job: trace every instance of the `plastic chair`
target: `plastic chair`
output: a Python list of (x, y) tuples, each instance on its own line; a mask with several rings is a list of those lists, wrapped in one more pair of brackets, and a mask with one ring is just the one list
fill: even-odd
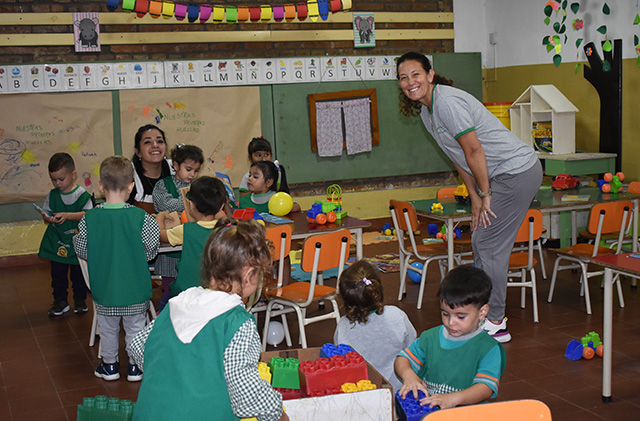
[[(411, 270), (421, 274), (419, 294), (416, 308), (421, 309), (428, 266), (433, 261), (444, 260), (448, 259), (447, 249), (445, 243), (418, 244), (414, 235), (419, 226), (414, 207), (411, 203), (392, 200), (390, 200), (390, 210), (395, 229), (399, 247), (400, 275), (400, 285), (398, 297), (398, 301), (402, 300), (403, 296), (406, 291), (406, 280), (408, 271)], [(423, 269), (408, 264), (412, 258), (423, 262)], [(410, 245), (405, 245), (405, 235), (409, 237)], [(441, 266), (441, 278), (443, 274), (443, 270)]]
[[(588, 271), (589, 258), (596, 256), (618, 254), (622, 251), (620, 246), (616, 250), (600, 246), (601, 235), (618, 232), (618, 245), (622, 242), (629, 212), (632, 206), (631, 200), (617, 202), (601, 203), (594, 206), (591, 211), (588, 226), (588, 232), (596, 235), (593, 244), (581, 243), (555, 250), (558, 254), (554, 266), (548, 299), (548, 303), (552, 301), (556, 279), (558, 271), (568, 269), (581, 269), (581, 295), (584, 295), (587, 314), (591, 314), (591, 308), (588, 284), (588, 278), (603, 275), (603, 270), (591, 272)], [(621, 286), (618, 275), (613, 280), (617, 286), (620, 307), (624, 307), (624, 303)], [(560, 266), (560, 262), (564, 260), (574, 262), (565, 266)]]
[[(269, 281), (276, 281), (275, 288), (281, 288), (283, 283), (284, 275), (285, 258), (289, 255), (291, 248), (291, 243), (292, 229), (291, 225), (280, 225), (266, 228), (266, 238), (272, 241), (274, 247), (272, 251), (272, 262), (278, 262), (276, 275), (276, 279), (271, 278)], [(262, 283), (254, 295), (247, 301), (246, 306), (251, 314), (255, 315), (257, 320), (259, 312), (266, 311), (268, 305), (255, 306), (257, 302), (263, 294)], [(281, 314), (286, 341), (288, 346), (292, 345), (285, 312)], [(267, 285), (264, 285), (264, 289), (270, 289), (274, 287), (272, 282)], [(273, 311), (272, 316), (278, 315)]]
[[(97, 313), (96, 308), (94, 303), (93, 308), (93, 317), (89, 341), (89, 346), (92, 347), (95, 345), (95, 338), (100, 335), (100, 329), (98, 323)], [(90, 292), (90, 282), (89, 277), (88, 264), (87, 260), (80, 257), (78, 257), (78, 261), (87, 287)], [(146, 321), (147, 325), (151, 320), (153, 320), (157, 317), (155, 308), (152, 300), (149, 300), (149, 311), (146, 317)], [(101, 342), (98, 348), (98, 358), (102, 357), (101, 356)]]
[[(539, 239), (543, 232), (542, 221), (543, 216), (540, 210), (529, 210), (526, 215), (519, 229), (515, 242), (518, 243), (527, 242), (526, 252), (521, 251), (512, 253), (509, 260), (508, 287), (521, 287), (521, 308), (525, 308), (526, 297), (525, 295), (527, 287), (532, 289), (532, 297), (533, 317), (535, 324), (539, 321), (538, 316), (537, 287), (535, 270), (534, 266), (538, 262), (534, 256), (535, 253), (534, 242)], [(529, 272), (530, 280), (527, 282), (527, 272)], [(512, 278), (519, 278), (519, 281), (511, 281)]]
[[(322, 271), (338, 267), (338, 280), (348, 258), (351, 237), (349, 231), (345, 229), (311, 236), (306, 239), (303, 244), (301, 267), (303, 271), (311, 273), (311, 278), (309, 282), (297, 282), (275, 289), (265, 290), (265, 294), (269, 300), (267, 307), (262, 344), (262, 350), (265, 351), (269, 323), (276, 305), (280, 305), (285, 308), (275, 312), (286, 312), (288, 307), (296, 312), (299, 325), (300, 337), (300, 342), (303, 348), (307, 348), (307, 342), (305, 329), (306, 325), (333, 318), (338, 323), (340, 319), (339, 307), (336, 300), (339, 290), (339, 281), (334, 288), (323, 285)], [(333, 307), (333, 311), (313, 317), (307, 317), (305, 312), (312, 303), (324, 300), (330, 301)]]
[(438, 410), (430, 413), (424, 418), (430, 421), (476, 421), (481, 420), (504, 421), (510, 421), (514, 420), (523, 421), (548, 421), (552, 420), (551, 412), (548, 406), (543, 402), (536, 400), (513, 400), (515, 401), (496, 402), (474, 405), (457, 407), (443, 410)]
[(436, 196), (438, 200), (449, 198), (454, 198), (455, 196), (454, 192), (455, 194), (456, 187), (447, 187), (443, 188), (440, 188), (437, 192), (437, 196)]

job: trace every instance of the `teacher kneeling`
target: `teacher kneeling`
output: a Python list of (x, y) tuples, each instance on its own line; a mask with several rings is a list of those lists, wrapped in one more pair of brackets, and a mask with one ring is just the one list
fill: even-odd
[(127, 202), (141, 208), (151, 214), (155, 213), (152, 194), (155, 184), (161, 179), (171, 175), (171, 167), (165, 157), (167, 149), (165, 134), (161, 129), (153, 125), (146, 125), (139, 128), (135, 136), (135, 144), (134, 142), (135, 153), (132, 159), (132, 164), (134, 167), (134, 177), (135, 185)]
[(426, 129), (453, 163), (468, 189), (472, 205), (472, 242), (475, 266), (484, 270), (491, 277), (493, 286), (489, 303), (489, 312), (483, 328), (499, 342), (508, 342), (511, 338), (506, 322), (505, 307), (509, 259), (519, 227), (542, 181), (542, 167), (532, 147), (524, 143), (510, 131), (471, 94), (453, 87), (450, 80), (435, 74), (427, 57), (417, 52), (409, 52), (400, 57), (397, 63), (397, 77), (401, 91), (400, 100), (400, 111), (407, 116), (420, 116)]

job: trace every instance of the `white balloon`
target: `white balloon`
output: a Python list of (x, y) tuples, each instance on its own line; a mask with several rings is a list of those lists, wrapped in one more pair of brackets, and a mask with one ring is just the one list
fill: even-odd
[(284, 338), (284, 328), (281, 322), (275, 321), (270, 321), (267, 336), (267, 343), (273, 346), (276, 346), (282, 342)]

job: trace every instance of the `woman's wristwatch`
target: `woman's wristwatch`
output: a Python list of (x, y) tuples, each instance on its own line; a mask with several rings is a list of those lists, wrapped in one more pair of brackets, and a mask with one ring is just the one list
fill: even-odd
[(492, 192), (491, 188), (489, 188), (488, 191), (484, 192), (480, 190), (477, 191), (479, 196), (482, 198), (486, 197), (491, 196)]

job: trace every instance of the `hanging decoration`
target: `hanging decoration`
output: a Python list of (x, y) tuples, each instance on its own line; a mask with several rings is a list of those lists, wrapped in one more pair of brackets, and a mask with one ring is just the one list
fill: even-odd
[[(198, 22), (220, 24), (224, 19), (229, 24), (241, 23), (249, 21), (266, 23), (272, 20), (276, 22), (291, 22), (296, 18), (300, 21), (304, 21), (308, 17), (312, 22), (328, 20), (329, 13), (345, 12), (351, 10), (352, 0), (310, 0), (289, 4), (272, 6), (263, 4), (252, 6), (229, 6), (173, 2), (154, 0), (122, 0), (122, 10), (126, 12), (135, 12), (138, 17), (143, 17), (148, 14), (155, 19), (161, 15), (166, 19), (174, 18), (179, 21), (187, 20), (191, 23)], [(107, 9), (115, 12), (120, 4), (120, 0), (107, 0)]]
[[(634, 44), (635, 51), (637, 55), (637, 66), (640, 67), (640, 42), (639, 38), (637, 34), (634, 34)], [(637, 12), (633, 22), (634, 27), (635, 26), (640, 25), (640, 13)], [(640, 9), (638, 0), (636, 6), (637, 10)]]

